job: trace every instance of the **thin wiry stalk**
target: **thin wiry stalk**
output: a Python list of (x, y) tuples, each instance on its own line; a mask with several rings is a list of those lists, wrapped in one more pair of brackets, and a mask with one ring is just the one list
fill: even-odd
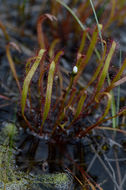
[(126, 172), (121, 182), (120, 187), (121, 189), (124, 184), (126, 180)]
[[(72, 9), (69, 8), (65, 3), (60, 0), (56, 0), (56, 1), (65, 7), (72, 15), (78, 23), (83, 31), (87, 30), (86, 29), (80, 20), (72, 10)], [(94, 50), (99, 60), (100, 60), (101, 57), (100, 54), (96, 48)], [(91, 39), (89, 34), (87, 32), (87, 36), (90, 42), (91, 42)]]
[(76, 133), (76, 137), (80, 137), (80, 138), (84, 136), (88, 133), (93, 129), (100, 125), (100, 124), (112, 119), (113, 118), (117, 118), (115, 117), (122, 115), (125, 111), (126, 113), (126, 106), (124, 106), (116, 115), (109, 117), (106, 119), (99, 120), (99, 121), (89, 127), (84, 131), (82, 131), (77, 134)]
[[(112, 97), (111, 109), (111, 113), (113, 117), (116, 113), (116, 110), (115, 99), (113, 91), (110, 92), (110, 93)], [(112, 127), (115, 128), (116, 128), (116, 118), (113, 118), (112, 121)], [(109, 74), (107, 72), (107, 76), (108, 84), (112, 83), (110, 81), (110, 79)]]
[[(112, 175), (109, 169), (107, 167), (104, 162), (98, 154), (93, 145), (91, 145), (92, 150), (94, 151), (97, 156), (97, 157), (103, 166), (106, 171), (109, 175), (111, 179), (118, 189), (119, 190), (119, 186), (116, 181), (115, 174), (115, 173), (111, 165), (110, 166), (110, 162), (108, 162), (108, 164), (112, 171)], [(114, 179), (113, 177), (114, 175)]]
[[(88, 166), (87, 170), (85, 171), (89, 172), (91, 169), (97, 157), (96, 153), (93, 157), (93, 158)], [(97, 153), (99, 154), (101, 151), (101, 147), (103, 146), (104, 142), (101, 142), (103, 143), (99, 145), (98, 148)]]
[(104, 45), (102, 36), (101, 31), (101, 26), (100, 28), (101, 25), (99, 23), (95, 9), (93, 4), (92, 0), (90, 0), (90, 2), (94, 15), (97, 25), (100, 38), (101, 39), (102, 51), (104, 51)]
[[(120, 169), (119, 163), (117, 159), (118, 159), (116, 150), (114, 150), (114, 154), (116, 162), (115, 160), (116, 164), (117, 174), (117, 177), (119, 186), (120, 186), (122, 179)], [(120, 189), (121, 190), (123, 190), (122, 186)]]
[[(118, 114), (120, 107), (120, 85), (118, 86), (117, 95), (117, 100), (116, 111)], [(121, 68), (122, 56), (122, 52), (120, 49), (120, 55), (119, 64), (119, 68)], [(119, 123), (119, 117), (117, 117), (116, 120), (116, 124), (118, 127)]]

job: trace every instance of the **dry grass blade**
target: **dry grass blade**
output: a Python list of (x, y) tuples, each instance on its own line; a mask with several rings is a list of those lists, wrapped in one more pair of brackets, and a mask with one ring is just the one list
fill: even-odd
[(14, 47), (16, 50), (20, 52), (20, 51), (19, 47), (13, 42), (10, 42), (6, 47), (6, 53), (9, 63), (11, 70), (16, 81), (17, 85), (19, 89), (20, 95), (21, 93), (21, 88), (18, 78), (15, 67), (13, 60), (11, 56), (10, 50), (10, 46)]
[(126, 135), (126, 131), (121, 129), (108, 127), (104, 126), (98, 126), (100, 127), (96, 127), (96, 129), (105, 130), (107, 130), (119, 132), (124, 134), (125, 135)]
[(5, 100), (12, 100), (6, 96), (0, 94), (0, 98), (1, 98)]
[(114, 87), (118, 86), (124, 83), (125, 81), (126, 83), (126, 76), (122, 78), (113, 84), (113, 88)]
[(0, 27), (2, 30), (4, 34), (6, 40), (9, 41), (10, 39), (10, 38), (7, 32), (6, 33), (6, 29), (2, 22), (0, 20)]

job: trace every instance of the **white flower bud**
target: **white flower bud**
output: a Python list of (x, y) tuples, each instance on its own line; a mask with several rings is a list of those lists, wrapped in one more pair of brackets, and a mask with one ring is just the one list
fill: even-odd
[(73, 72), (75, 75), (78, 71), (78, 68), (79, 67), (75, 66), (73, 68)]
[(103, 26), (102, 24), (98, 24), (99, 29), (102, 30)]

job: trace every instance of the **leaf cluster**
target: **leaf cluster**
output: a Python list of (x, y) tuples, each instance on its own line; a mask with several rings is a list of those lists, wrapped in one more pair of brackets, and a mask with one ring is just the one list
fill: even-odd
[[(19, 48), (12, 42), (9, 43), (6, 48), (6, 52), (9, 63), (21, 95), (21, 109), (20, 113), (22, 118), (25, 122), (24, 128), (28, 128), (32, 131), (40, 135), (47, 134), (50, 136), (60, 134), (70, 135), (79, 137), (83, 137), (91, 130), (106, 120), (111, 119), (109, 111), (111, 107), (112, 99), (111, 89), (125, 82), (126, 78), (122, 75), (126, 65), (126, 58), (124, 61), (120, 69), (112, 80), (108, 84), (106, 81), (108, 75), (111, 62), (117, 46), (115, 41), (112, 41), (110, 46), (105, 40), (101, 42), (98, 36), (99, 30), (104, 31), (113, 21), (115, 8), (114, 1), (112, 1), (113, 5), (111, 7), (111, 14), (109, 20), (103, 27), (97, 27), (95, 26), (91, 29), (87, 29), (82, 25), (83, 32), (80, 44), (76, 53), (76, 59), (74, 62), (74, 66), (71, 67), (71, 71), (69, 74), (61, 64), (62, 58), (64, 51), (60, 48), (56, 53), (55, 48), (60, 41), (57, 37), (50, 43), (43, 31), (42, 25), (45, 20), (51, 21), (52, 34), (54, 29), (57, 29), (58, 25), (53, 22), (57, 20), (62, 5), (68, 7), (58, 0), (56, 1), (61, 3), (59, 4), (52, 0), (52, 12), (56, 15), (46, 14), (39, 17), (37, 23), (37, 36), (40, 49), (36, 55), (28, 59), (25, 68), (25, 73), (26, 73), (22, 89), (21, 87), (9, 49), (10, 45), (17, 49), (19, 52)], [(77, 19), (70, 8), (69, 11), (75, 18), (81, 27), (81, 21), (84, 22), (89, 17), (84, 10), (89, 9), (89, 1), (87, 1), (82, 3), (77, 9), (77, 15), (83, 15), (84, 20), (81, 18)], [(85, 84), (83, 84), (83, 76), (86, 68), (92, 60), (95, 54), (96, 57), (95, 62), (96, 67), (89, 81)], [(86, 126), (85, 122), (85, 118), (94, 113), (99, 107), (103, 107), (102, 111), (98, 118), (90, 125)], [(71, 33), (70, 25), (71, 21), (70, 14), (62, 23), (64, 25), (60, 28), (67, 30), (67, 36)], [(113, 117), (119, 116), (125, 112), (125, 107), (124, 107)], [(98, 52), (99, 42), (104, 44), (102, 51)], [(100, 6), (101, 1), (99, 0), (95, 5), (95, 9)], [(76, 26), (77, 35), (81, 35), (79, 30), (78, 32)], [(122, 10), (121, 5), (118, 4), (119, 9)], [(81, 120), (81, 126), (77, 124)], [(6, 31), (1, 23), (4, 32)], [(72, 6), (76, 4), (76, 0)], [(91, 10), (90, 16), (92, 13), (92, 8)], [(57, 9), (54, 9), (55, 5)]]
[[(76, 136), (81, 137), (85, 135), (91, 130), (96, 127), (104, 121), (106, 117), (110, 115), (109, 111), (111, 107), (112, 96), (110, 92), (115, 87), (126, 81), (124, 77), (120, 79), (126, 66), (126, 58), (124, 61), (121, 68), (112, 80), (107, 84), (106, 80), (110, 65), (113, 56), (116, 48), (116, 42), (112, 40), (111, 46), (108, 47), (106, 42), (104, 39), (104, 48), (103, 52), (100, 52), (97, 61), (95, 70), (92, 74), (91, 78), (86, 85), (80, 84), (80, 80), (84, 73), (85, 69), (91, 60), (93, 55), (97, 52), (97, 46), (99, 42), (98, 33), (98, 29), (99, 28), (95, 27), (92, 33), (92, 37), (88, 40), (88, 30), (85, 30), (83, 33), (80, 45), (76, 54), (76, 60), (73, 69), (69, 75), (66, 76), (69, 81), (66, 85), (66, 78), (62, 70), (60, 63), (61, 57), (63, 55), (63, 51), (59, 50), (55, 54), (55, 46), (57, 42), (55, 39), (49, 49), (50, 50), (46, 49), (46, 44), (44, 40), (44, 36), (41, 32), (40, 25), (47, 17), (52, 21), (55, 20), (53, 16), (49, 14), (45, 14), (38, 19), (38, 23), (37, 27), (38, 31), (38, 41), (41, 48), (36, 56), (29, 59), (26, 65), (26, 77), (25, 77), (21, 94), (21, 109), (22, 115), (30, 130), (36, 133), (41, 135), (46, 133), (50, 136), (58, 134), (68, 134)], [(94, 124), (88, 126), (85, 130), (84, 118), (91, 114), (101, 106), (103, 106), (102, 112), (97, 119)], [(78, 122), (80, 119), (82, 122), (82, 127), (78, 126)], [(122, 109), (117, 115), (122, 114), (126, 109)], [(89, 44), (85, 51), (85, 49), (87, 40)], [(35, 84), (34, 82), (35, 76), (37, 77)], [(76, 67), (76, 72), (74, 70)], [(36, 91), (34, 94), (34, 89)]]

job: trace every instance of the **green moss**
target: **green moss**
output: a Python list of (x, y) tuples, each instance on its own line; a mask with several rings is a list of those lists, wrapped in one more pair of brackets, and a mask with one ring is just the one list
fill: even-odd
[(39, 180), (41, 184), (48, 189), (48, 188), (55, 189), (53, 188), (60, 190), (65, 190), (69, 188), (70, 190), (72, 187), (72, 177), (71, 177), (66, 173), (56, 173), (54, 174), (44, 174), (40, 176), (39, 177), (38, 182)]
[(70, 181), (70, 177), (65, 173), (58, 173), (54, 174), (45, 174), (41, 176), (42, 180), (43, 183), (47, 183), (56, 185), (61, 184), (59, 185), (63, 184), (71, 182)]
[[(66, 173), (45, 174), (39, 175), (41, 176), (32, 175), (19, 171), (15, 166), (15, 161), (14, 157), (13, 150), (9, 145), (9, 138), (7, 137), (7, 133), (5, 133), (6, 135), (6, 137), (4, 140), (3, 145), (1, 141), (0, 150), (0, 190), (24, 190), (33, 189), (33, 190), (37, 188), (39, 190), (47, 189), (48, 190), (50, 189), (65, 190), (72, 185), (72, 177), (71, 177)], [(4, 136), (5, 138), (5, 135), (3, 135)]]

